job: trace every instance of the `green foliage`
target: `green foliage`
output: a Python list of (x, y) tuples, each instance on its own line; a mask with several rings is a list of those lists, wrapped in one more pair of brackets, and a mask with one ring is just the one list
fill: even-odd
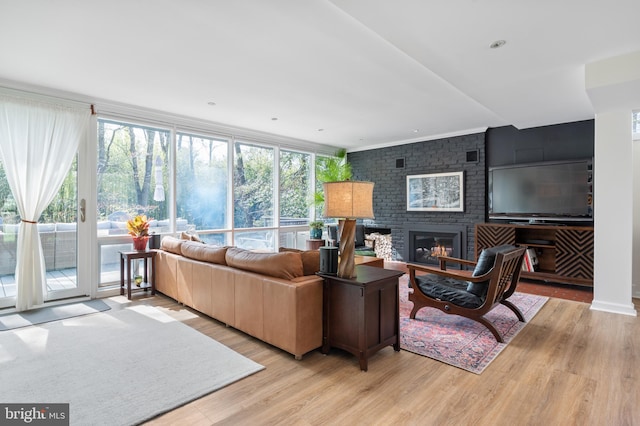
[(347, 153), (345, 149), (340, 149), (334, 153), (334, 156), (326, 157), (317, 156), (316, 167), (316, 180), (321, 183), (343, 181), (351, 179), (352, 175), (351, 165), (347, 161)]
[(152, 197), (155, 186), (155, 177), (153, 173), (153, 160), (158, 154), (162, 159), (166, 159), (166, 145), (168, 138), (169, 132), (120, 123), (99, 120), (98, 143), (98, 220), (107, 220), (110, 214), (122, 211), (133, 217), (138, 214), (145, 214), (155, 219), (166, 219), (166, 201), (162, 202), (153, 201)]
[(0, 162), (0, 213), (2, 214), (2, 218), (5, 223), (14, 223), (16, 218), (18, 217), (17, 207), (13, 198), (9, 184), (6, 178), (5, 172), (3, 167)]
[(324, 225), (324, 222), (322, 221), (313, 221), (309, 223), (309, 227), (312, 229), (322, 229)]
[(296, 152), (286, 151), (280, 151), (280, 214), (281, 218), (308, 218), (309, 212), (307, 201), (308, 195), (310, 168), (310, 155)]
[(316, 164), (316, 179), (317, 183), (316, 190), (313, 195), (313, 204), (316, 209), (316, 216), (322, 217), (324, 212), (324, 193), (322, 183), (327, 182), (335, 182), (349, 180), (352, 176), (352, 171), (351, 166), (347, 161), (347, 153), (345, 149), (339, 149), (330, 157), (317, 157)]
[(77, 156), (73, 163), (70, 171), (65, 178), (55, 198), (44, 211), (41, 216), (39, 221), (42, 223), (71, 223), (77, 221)]
[(273, 215), (273, 149), (236, 143), (235, 148), (236, 154), (235, 161), (234, 180), (235, 184), (234, 193), (234, 226), (238, 228), (246, 228), (266, 226), (272, 225)]

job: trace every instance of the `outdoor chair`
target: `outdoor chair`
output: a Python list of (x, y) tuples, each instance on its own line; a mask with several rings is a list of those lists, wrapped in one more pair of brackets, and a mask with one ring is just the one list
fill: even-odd
[[(439, 257), (440, 268), (413, 264), (406, 264), (409, 270), (410, 282), (413, 292), (409, 294), (409, 299), (414, 305), (410, 315), (410, 319), (415, 319), (416, 313), (424, 307), (434, 307), (448, 314), (454, 314), (469, 318), (482, 324), (490, 330), (498, 342), (504, 343), (503, 337), (493, 324), (483, 316), (501, 303), (515, 313), (519, 321), (525, 322), (524, 316), (514, 304), (507, 300), (515, 291), (520, 275), (525, 249), (508, 245), (484, 249), (476, 262), (448, 257)], [(447, 270), (448, 262), (475, 267), (474, 271), (464, 270)], [(417, 275), (416, 272), (428, 273), (426, 275)]]

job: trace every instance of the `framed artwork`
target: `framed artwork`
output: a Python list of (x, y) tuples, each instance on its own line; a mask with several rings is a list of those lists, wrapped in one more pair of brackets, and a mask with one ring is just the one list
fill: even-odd
[(407, 211), (464, 212), (464, 188), (463, 171), (458, 172), (442, 173), (434, 174), (412, 175), (407, 175)]

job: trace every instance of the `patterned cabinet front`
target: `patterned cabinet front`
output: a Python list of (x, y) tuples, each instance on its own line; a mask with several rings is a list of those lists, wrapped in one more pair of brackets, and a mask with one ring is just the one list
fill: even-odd
[(568, 277), (593, 281), (594, 250), (594, 234), (592, 229), (559, 229), (556, 233), (556, 274)]
[(476, 224), (475, 258), (477, 259), (481, 251), (486, 248), (498, 246), (506, 244), (515, 244), (515, 227), (511, 225), (489, 224)]

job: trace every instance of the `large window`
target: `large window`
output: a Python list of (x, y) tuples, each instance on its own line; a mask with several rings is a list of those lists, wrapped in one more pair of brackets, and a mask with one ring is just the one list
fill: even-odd
[[(100, 260), (100, 286), (111, 285), (119, 280), (119, 251), (132, 249), (131, 238), (127, 236), (126, 221), (139, 214), (143, 214), (150, 218), (150, 233), (164, 233), (172, 231), (168, 212), (167, 189), (168, 163), (171, 134), (168, 130), (105, 120), (98, 120), (97, 179), (97, 209), (98, 221), (97, 225)], [(180, 229), (187, 230), (187, 220), (179, 218), (176, 223)]]
[(150, 233), (179, 235), (196, 233), (203, 242), (220, 245), (233, 245), (251, 250), (272, 251), (281, 246), (304, 248), (309, 232), (308, 226), (313, 212), (311, 200), (314, 155), (257, 143), (199, 132), (149, 126), (106, 119), (98, 119), (97, 187), (98, 239), (99, 243), (101, 287), (119, 282), (119, 251), (132, 249), (131, 240), (126, 231), (126, 221), (138, 214), (145, 214), (151, 219)]
[[(156, 191), (156, 187), (164, 189), (166, 182), (166, 167), (170, 142), (170, 131), (130, 124), (99, 120), (98, 127), (97, 205), (99, 222), (111, 222), (106, 234), (118, 234), (118, 224), (138, 214), (144, 214), (160, 223), (154, 225), (169, 229), (167, 203), (166, 196), (162, 195), (162, 191)], [(107, 228), (99, 226), (99, 231)]]
[(274, 148), (254, 145), (242, 142), (236, 142), (234, 153), (234, 228), (274, 227)]
[(633, 136), (634, 140), (640, 140), (640, 111), (635, 111), (637, 112), (633, 112), (632, 119), (632, 128)]
[(202, 236), (207, 234), (201, 231), (225, 229), (229, 228), (227, 203), (229, 187), (228, 176), (228, 144), (227, 140), (178, 133), (176, 139), (176, 204), (178, 217), (184, 218)]
[(281, 226), (308, 225), (310, 213), (310, 170), (311, 154), (282, 150), (280, 153), (280, 218), (279, 222)]

